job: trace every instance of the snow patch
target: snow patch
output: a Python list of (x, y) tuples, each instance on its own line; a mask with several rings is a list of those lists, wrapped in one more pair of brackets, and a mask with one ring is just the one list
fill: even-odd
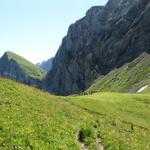
[(149, 85), (146, 85), (144, 86), (137, 91), (137, 93), (139, 93), (146, 89), (148, 86)]

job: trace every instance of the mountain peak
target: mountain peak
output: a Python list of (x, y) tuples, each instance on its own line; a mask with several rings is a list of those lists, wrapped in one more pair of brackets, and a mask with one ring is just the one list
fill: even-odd
[(10, 51), (6, 51), (5, 54), (11, 55), (12, 54), (16, 54), (14, 52)]

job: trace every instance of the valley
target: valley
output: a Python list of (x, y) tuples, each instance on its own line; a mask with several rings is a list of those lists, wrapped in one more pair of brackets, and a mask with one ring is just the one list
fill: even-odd
[[(150, 150), (150, 0), (110, 0), (103, 6), (93, 6), (86, 12), (85, 16), (70, 25), (66, 35), (62, 40), (54, 58), (51, 51), (45, 51), (50, 48), (46, 44), (51, 39), (51, 46), (54, 47), (57, 45), (55, 40), (62, 34), (63, 26), (59, 21), (63, 21), (67, 24), (70, 20), (66, 21), (68, 13), (65, 13), (65, 18), (61, 17), (55, 17), (55, 15), (64, 15), (63, 11), (74, 10), (66, 7), (70, 6), (65, 4), (65, 10), (58, 9), (58, 5), (56, 1), (39, 2), (33, 3), (33, 11), (27, 12), (28, 8), (33, 1), (27, 2), (26, 8), (19, 3), (23, 8), (18, 7), (18, 3), (13, 1), (15, 5), (15, 12), (19, 8), (19, 12), (11, 17), (4, 15), (8, 13), (2, 13), (4, 16), (2, 29), (9, 24), (9, 30), (6, 28), (0, 41), (7, 47), (11, 45), (12, 49), (16, 48), (15, 52), (9, 51), (4, 52), (0, 59), (0, 150)], [(80, 8), (78, 3), (78, 9), (74, 11), (76, 15)], [(24, 57), (17, 54), (17, 52), (24, 54)], [(20, 12), (24, 13), (18, 18), (16, 15), (20, 15)], [(52, 25), (56, 29), (53, 33)], [(72, 17), (69, 11), (69, 18)], [(28, 46), (29, 50), (24, 51)], [(46, 18), (51, 14), (51, 18)], [(18, 49), (23, 48), (22, 52)], [(41, 58), (46, 61), (40, 61)], [(30, 22), (33, 23), (31, 28)], [(42, 22), (43, 18), (46, 22)], [(30, 61), (26, 59), (30, 57)], [(12, 25), (12, 22), (17, 24)], [(11, 34), (12, 30), (15, 33)], [(11, 35), (15, 36), (12, 39)], [(17, 22), (14, 22), (15, 18)]]

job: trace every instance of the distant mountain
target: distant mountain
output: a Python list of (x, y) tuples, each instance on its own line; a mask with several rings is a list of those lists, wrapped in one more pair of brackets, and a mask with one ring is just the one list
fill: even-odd
[(50, 71), (52, 67), (52, 62), (53, 64), (54, 57), (53, 57), (49, 59), (45, 61), (44, 61), (41, 63), (37, 63), (36, 65), (41, 68), (45, 70), (46, 71)]
[(133, 61), (129, 63), (127, 63), (120, 68), (117, 68), (113, 70), (105, 76), (100, 76), (90, 87), (87, 91), (88, 92), (132, 92), (136, 93), (137, 91), (143, 87), (147, 87), (144, 89), (147, 90), (150, 86), (150, 54), (143, 53), (137, 58)]
[(4, 77), (20, 82), (37, 87), (41, 87), (42, 85), (41, 79), (43, 78), (46, 73), (45, 71), (38, 67), (22, 57), (12, 52), (8, 51), (9, 52), (5, 52), (5, 53), (0, 59), (0, 76)]
[(57, 53), (53, 62), (53, 66), (51, 70), (47, 75), (45, 81), (49, 86), (49, 90), (54, 93), (60, 95), (67, 95), (75, 93), (79, 93), (87, 89), (93, 82), (96, 78), (100, 76), (104, 76), (116, 68), (119, 68), (125, 64), (132, 61), (144, 52), (150, 53), (150, 0), (109, 0), (106, 6), (99, 6), (93, 7), (87, 11), (86, 16), (79, 20), (75, 23), (70, 26), (68, 32), (66, 36), (63, 40), (61, 45)]

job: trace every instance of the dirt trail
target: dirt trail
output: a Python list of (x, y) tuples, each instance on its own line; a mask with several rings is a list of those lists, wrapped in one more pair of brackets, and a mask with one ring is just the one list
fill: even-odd
[[(84, 142), (81, 142), (79, 136), (79, 131), (76, 135), (76, 139), (80, 145), (80, 149), (83, 150), (88, 150), (88, 149)], [(101, 139), (97, 137), (96, 141), (97, 147), (98, 145), (98, 150), (104, 150), (104, 147)]]
[(98, 150), (104, 150), (104, 147), (101, 139), (99, 137), (98, 139), (97, 137), (96, 142), (98, 146)]

